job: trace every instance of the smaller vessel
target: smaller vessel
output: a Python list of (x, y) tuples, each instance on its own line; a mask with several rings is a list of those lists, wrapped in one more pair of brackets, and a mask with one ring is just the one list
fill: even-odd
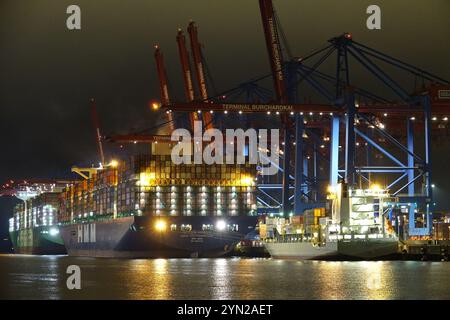
[(258, 230), (254, 230), (249, 233), (236, 245), (235, 250), (231, 253), (234, 255), (244, 257), (257, 257), (261, 258), (266, 257), (270, 257), (268, 252), (260, 238)]
[(385, 216), (392, 201), (387, 191), (375, 186), (369, 189), (351, 189), (344, 185), (340, 184), (334, 188), (330, 188), (329, 199), (331, 203), (331, 217), (326, 215), (327, 211), (324, 207), (310, 210), (306, 210), (302, 216), (292, 216), (288, 219), (281, 217), (266, 217), (266, 221), (259, 226), (264, 245), (273, 258), (336, 260), (347, 259), (373, 259), (387, 257), (398, 253), (399, 242), (389, 221)]
[(65, 254), (66, 251), (63, 240), (60, 235), (57, 220), (59, 205), (59, 198), (63, 189), (70, 181), (22, 181), (20, 182), (10, 182), (7, 188), (2, 191), (0, 195), (4, 195), (14, 196), (22, 201), (14, 207), (13, 217), (9, 219), (9, 232), (14, 252), (20, 254)]

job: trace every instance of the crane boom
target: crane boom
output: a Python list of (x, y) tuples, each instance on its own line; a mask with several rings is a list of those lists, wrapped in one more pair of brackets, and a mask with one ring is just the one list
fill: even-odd
[[(198, 30), (195, 22), (191, 21), (188, 26), (188, 31), (190, 39), (191, 45), (191, 49), (193, 57), (196, 77), (201, 99), (206, 102), (208, 98), (208, 94), (206, 85), (206, 81), (202, 59), (201, 48), (198, 38)], [(208, 113), (203, 113), (203, 120), (207, 129), (213, 128), (212, 123), (212, 116)]]
[(95, 100), (95, 99), (91, 98), (91, 114), (94, 128), (96, 132), (96, 138), (101, 164), (103, 165), (105, 164), (105, 160), (103, 148), (102, 139), (97, 111)]
[[(158, 76), (159, 80), (160, 94), (162, 104), (170, 103), (170, 99), (168, 89), (168, 84), (167, 75), (165, 67), (162, 53), (158, 45), (155, 45), (155, 51), (154, 55), (156, 63)], [(170, 130), (173, 131), (175, 128), (173, 113), (169, 112), (167, 115)]]
[(284, 74), (283, 73), (283, 58), (275, 18), (272, 0), (259, 0), (259, 4), (260, 8), (262, 21), (266, 43), (267, 50), (269, 55), (271, 70), (278, 102), (281, 103), (287, 103), (287, 93)]
[[(273, 80), (278, 103), (284, 104), (288, 102), (284, 73), (283, 75), (283, 58), (276, 23), (275, 15), (273, 7), (272, 0), (259, 0), (262, 21), (266, 43), (267, 50), (268, 52)], [(283, 124), (284, 142), (285, 146), (284, 151), (284, 161), (283, 165), (285, 169), (283, 172), (282, 189), (282, 212), (289, 212), (291, 209), (289, 198), (289, 172), (288, 168), (290, 167), (290, 143), (289, 139), (290, 135), (289, 131), (290, 129), (289, 119), (286, 113), (280, 116)]]
[[(184, 34), (182, 30), (178, 29), (177, 37), (176, 38), (182, 71), (183, 73), (184, 89), (187, 102), (191, 102), (195, 99), (195, 95), (192, 77), (192, 74), (189, 62), (189, 54), (187, 50), (186, 43), (186, 39)], [(191, 127), (194, 128), (194, 121), (198, 120), (198, 116), (196, 112), (190, 114)]]

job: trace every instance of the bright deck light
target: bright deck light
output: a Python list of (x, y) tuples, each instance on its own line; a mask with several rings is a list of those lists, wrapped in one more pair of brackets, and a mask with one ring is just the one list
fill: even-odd
[(156, 229), (159, 231), (163, 231), (165, 230), (167, 225), (166, 224), (163, 220), (158, 220), (155, 225)]
[(224, 220), (220, 220), (218, 221), (217, 221), (216, 225), (216, 229), (219, 231), (224, 231), (226, 227), (226, 222)]

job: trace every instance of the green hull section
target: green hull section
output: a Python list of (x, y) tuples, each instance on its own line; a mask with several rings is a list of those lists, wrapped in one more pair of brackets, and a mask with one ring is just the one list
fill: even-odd
[(11, 243), (13, 244), (14, 252), (20, 254), (66, 254), (64, 243), (59, 233), (50, 232), (58, 229), (55, 227), (41, 226), (39, 227), (24, 229), (10, 232)]

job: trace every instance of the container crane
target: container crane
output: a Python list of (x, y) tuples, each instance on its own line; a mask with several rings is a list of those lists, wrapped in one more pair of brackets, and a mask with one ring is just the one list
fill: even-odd
[(96, 105), (94, 97), (93, 99), (92, 97), (90, 101), (91, 103), (91, 114), (94, 128), (96, 133), (96, 137), (101, 164), (103, 165), (105, 164), (105, 160), (102, 141), (102, 135), (101, 135), (99, 122)]
[[(187, 102), (191, 102), (195, 100), (195, 95), (192, 77), (192, 74), (189, 62), (189, 54), (187, 50), (186, 43), (186, 39), (183, 32), (180, 27), (177, 33), (176, 42), (177, 40), (178, 49), (183, 75), (184, 87), (185, 95)], [(194, 121), (198, 120), (198, 116), (196, 112), (190, 113), (191, 128), (194, 129)]]
[[(202, 60), (201, 47), (198, 38), (198, 29), (195, 22), (191, 21), (188, 26), (188, 31), (190, 39), (192, 55), (193, 55), (194, 66), (198, 88), (200, 92), (200, 97), (203, 101), (207, 102), (208, 98), (208, 93), (207, 91), (205, 74)], [(205, 124), (206, 129), (213, 128), (212, 119), (212, 115), (209, 113), (203, 113), (203, 120)]]
[[(265, 36), (266, 46), (268, 52), (274, 86), (278, 103), (284, 104), (288, 102), (288, 98), (287, 93), (285, 77), (283, 71), (283, 57), (276, 24), (275, 15), (273, 7), (272, 0), (259, 0), (260, 12)], [(282, 206), (282, 210), (284, 214), (288, 214), (291, 210), (289, 198), (289, 176), (290, 158), (290, 140), (289, 119), (287, 114), (282, 114), (281, 119), (284, 127), (283, 129), (285, 149), (284, 152), (284, 161), (283, 166), (287, 169), (283, 171)], [(299, 126), (296, 135), (301, 137), (303, 133), (302, 127), (303, 121), (300, 116), (296, 116), (296, 127)], [(301, 176), (304, 169), (300, 168), (300, 172), (296, 172), (296, 184), (301, 185)], [(302, 157), (300, 143), (297, 143), (296, 152), (296, 157)], [(299, 201), (301, 194), (295, 194), (295, 201)], [(303, 159), (298, 159), (301, 163)]]
[(279, 103), (287, 103), (287, 92), (283, 70), (283, 58), (275, 18), (272, 0), (259, 0), (259, 3), (267, 50), (269, 57), (275, 91)]
[(99, 120), (95, 100), (94, 98), (91, 98), (90, 101), (92, 121), (96, 133), (96, 137), (98, 148), (100, 160), (101, 161), (99, 167), (83, 167), (73, 166), (71, 169), (72, 172), (76, 173), (85, 179), (91, 178), (97, 171), (101, 170), (105, 167), (111, 166), (115, 166), (116, 162), (114, 160), (108, 164), (106, 163), (103, 148), (103, 142), (104, 138), (101, 134)]
[[(156, 63), (158, 76), (159, 80), (160, 92), (161, 101), (163, 105), (170, 103), (170, 99), (168, 89), (167, 73), (165, 68), (163, 56), (161, 51), (158, 45), (155, 45), (155, 51), (154, 55)], [(170, 131), (173, 131), (175, 128), (174, 118), (172, 112), (168, 112), (167, 115)]]

